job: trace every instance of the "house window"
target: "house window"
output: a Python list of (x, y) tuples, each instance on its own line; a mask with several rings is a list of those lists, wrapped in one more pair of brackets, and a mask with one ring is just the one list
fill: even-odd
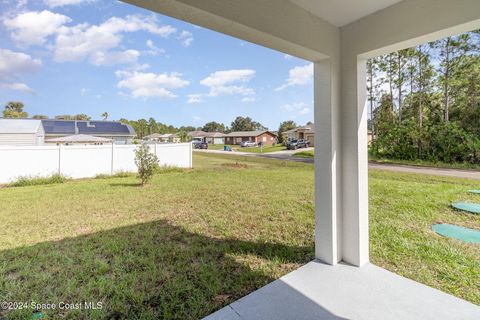
[(262, 137), (262, 141), (265, 141), (263, 142), (267, 141), (267, 137), (263, 136), (265, 137)]
[(243, 140), (241, 139), (243, 138), (239, 137), (237, 138), (236, 139), (237, 143), (239, 143)]

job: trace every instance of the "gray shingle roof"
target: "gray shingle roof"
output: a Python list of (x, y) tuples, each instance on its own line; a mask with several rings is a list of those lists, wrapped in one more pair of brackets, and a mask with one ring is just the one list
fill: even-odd
[(199, 130), (200, 131), (194, 131), (188, 132), (188, 135), (194, 138), (197, 137), (205, 137), (207, 133), (203, 131)]
[(258, 130), (254, 131), (244, 131), (232, 132), (226, 135), (228, 137), (255, 137), (260, 135), (266, 132), (271, 132), (267, 130)]
[(225, 134), (220, 132), (207, 132), (205, 136), (208, 137), (213, 137), (211, 138), (220, 137), (225, 137)]

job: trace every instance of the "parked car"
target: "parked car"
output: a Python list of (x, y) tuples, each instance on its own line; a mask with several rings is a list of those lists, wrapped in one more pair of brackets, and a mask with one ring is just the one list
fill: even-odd
[(208, 143), (207, 143), (200, 141), (192, 141), (193, 148), (196, 149), (208, 149)]
[(240, 144), (241, 147), (255, 147), (256, 145), (256, 143), (251, 141), (242, 141)]
[(287, 143), (287, 149), (291, 150), (295, 150), (299, 148), (305, 148), (309, 147), (309, 141), (304, 139), (300, 139), (296, 140), (293, 140)]

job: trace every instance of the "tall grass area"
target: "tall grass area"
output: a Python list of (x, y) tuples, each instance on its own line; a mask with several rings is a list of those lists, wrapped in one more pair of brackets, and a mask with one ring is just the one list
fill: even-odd
[(49, 176), (42, 177), (40, 176), (21, 176), (15, 179), (15, 181), (9, 184), (8, 185), (8, 186), (13, 187), (17, 187), (34, 186), (38, 185), (57, 184), (64, 183), (69, 180), (68, 179), (67, 177), (61, 174), (56, 173)]
[[(96, 310), (47, 310), (44, 315), (49, 319), (199, 319), (314, 259), (314, 165), (260, 158), (194, 153), (194, 168), (189, 170), (167, 170), (155, 175), (146, 187), (140, 187), (136, 175), (106, 179), (73, 180), (62, 184), (42, 185), (0, 189), (0, 219), (2, 226), (0, 242), (0, 301), (74, 302), (81, 301), (103, 302), (103, 308)], [(372, 262), (394, 272), (476, 303), (480, 303), (480, 247), (435, 235), (430, 229), (431, 223), (444, 222), (480, 229), (480, 217), (457, 212), (448, 205), (457, 200), (480, 201), (480, 197), (464, 191), (478, 187), (478, 182), (471, 180), (370, 171), (370, 249)], [(30, 319), (32, 310), (0, 310), (0, 319)]]

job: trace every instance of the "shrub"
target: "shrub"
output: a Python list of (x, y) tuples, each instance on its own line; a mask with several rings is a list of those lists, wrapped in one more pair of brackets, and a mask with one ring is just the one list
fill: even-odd
[(394, 125), (381, 135), (378, 135), (371, 145), (371, 150), (374, 156), (384, 157), (392, 159), (409, 160), (421, 160), (433, 162), (456, 163), (454, 162), (476, 164), (480, 163), (480, 140), (472, 134), (467, 132), (454, 123), (439, 123), (427, 126), (421, 129), (412, 121), (406, 121), (400, 124)]
[(38, 176), (23, 176), (17, 177), (15, 181), (9, 184), (9, 186), (14, 187), (30, 186), (39, 185), (55, 184), (62, 183), (69, 181), (67, 177), (61, 174), (56, 173), (49, 176), (44, 177)]
[(141, 184), (144, 185), (148, 182), (158, 169), (159, 165), (158, 164), (158, 159), (156, 155), (150, 152), (150, 148), (147, 144), (143, 144), (137, 148), (135, 152), (135, 163), (138, 169), (138, 177), (141, 181)]

